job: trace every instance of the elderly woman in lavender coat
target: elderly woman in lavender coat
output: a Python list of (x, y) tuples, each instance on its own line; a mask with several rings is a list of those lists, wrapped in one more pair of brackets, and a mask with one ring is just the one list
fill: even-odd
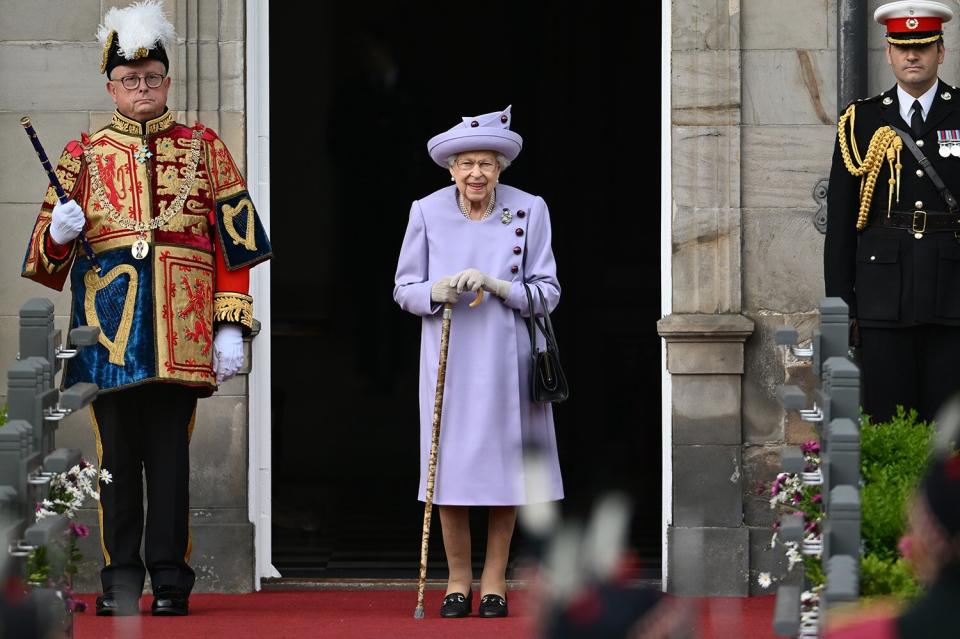
[[(428, 141), (428, 151), (435, 162), (450, 172), (452, 184), (413, 203), (397, 267), (394, 298), (403, 309), (422, 317), (420, 360), (420, 501), (425, 501), (435, 387), (437, 378), (443, 303), (453, 303), (434, 502), (438, 504), (449, 571), (447, 592), (440, 615), (459, 618), (472, 612), (472, 568), (468, 506), (489, 506), (488, 539), (480, 587), (480, 616), (507, 615), (505, 574), (518, 505), (563, 499), (551, 405), (531, 403), (529, 383), (531, 348), (525, 318), (531, 313), (523, 283), (541, 288), (551, 312), (559, 302), (560, 291), (551, 244), (551, 224), (544, 199), (498, 182), (502, 172), (521, 151), (522, 137), (510, 130), (511, 113), (508, 109), (470, 118)], [(546, 479), (531, 487), (525, 467), (525, 452), (534, 449), (546, 457)], [(490, 293), (477, 308), (467, 306), (480, 288)]]

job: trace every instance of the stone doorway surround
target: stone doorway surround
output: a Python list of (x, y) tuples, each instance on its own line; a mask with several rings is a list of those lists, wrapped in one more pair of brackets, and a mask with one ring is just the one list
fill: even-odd
[(744, 345), (755, 324), (741, 313), (740, 92), (739, 3), (715, 0), (664, 0), (661, 14), (664, 34), (664, 106), (661, 114), (663, 183), (662, 206), (670, 223), (662, 224), (664, 260), (669, 271), (664, 314), (657, 326), (666, 348), (665, 367), (670, 379), (664, 386), (664, 445), (670, 449), (664, 479), (666, 536), (665, 589), (677, 594), (746, 596), (749, 592), (750, 533), (743, 520), (742, 418), (741, 387), (744, 368)]

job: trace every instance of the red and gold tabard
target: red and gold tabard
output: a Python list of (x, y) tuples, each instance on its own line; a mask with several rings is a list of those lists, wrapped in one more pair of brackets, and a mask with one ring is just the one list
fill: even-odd
[(271, 247), (242, 178), (227, 148), (213, 131), (199, 124), (191, 128), (175, 122), (170, 112), (143, 124), (115, 113), (109, 126), (66, 146), (56, 171), (64, 189), (86, 214), (85, 234), (102, 268), (96, 273), (78, 241), (62, 247), (52, 243), (47, 232), (57, 194), (49, 187), (27, 248), (22, 275), (61, 291), (69, 274), (73, 301), (70, 326), (95, 325), (101, 328), (99, 344), (83, 349), (69, 364), (64, 376), (65, 386), (80, 381), (94, 382), (105, 391), (156, 379), (212, 388), (215, 384), (212, 362), (214, 328), (219, 322), (239, 323), (248, 331), (252, 323), (252, 298), (248, 295), (249, 268), (271, 256)]

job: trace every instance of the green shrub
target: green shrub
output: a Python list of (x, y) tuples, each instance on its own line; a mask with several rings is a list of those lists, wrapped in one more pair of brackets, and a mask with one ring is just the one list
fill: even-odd
[(867, 597), (892, 596), (902, 600), (914, 599), (919, 594), (920, 589), (912, 570), (904, 559), (887, 560), (873, 554), (868, 554), (861, 557), (860, 568), (860, 586), (862, 596)]
[(861, 419), (861, 473), (863, 484), (861, 491), (863, 554), (861, 561), (861, 594), (865, 596), (888, 595), (911, 597), (917, 592), (918, 586), (909, 568), (899, 556), (897, 545), (907, 528), (907, 503), (928, 463), (934, 426), (918, 420), (916, 410), (906, 411), (899, 406), (896, 415), (888, 422), (872, 424), (866, 416)]

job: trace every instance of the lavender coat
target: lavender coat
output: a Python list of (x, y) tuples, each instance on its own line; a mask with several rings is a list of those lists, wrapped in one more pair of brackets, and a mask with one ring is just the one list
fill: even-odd
[[(394, 298), (404, 310), (422, 316), (419, 395), (420, 413), (420, 501), (424, 501), (431, 440), (432, 417), (438, 368), (442, 314), (440, 305), (431, 302), (431, 285), (437, 280), (471, 267), (512, 284), (506, 301), (488, 293), (478, 307), (471, 309), (467, 306), (474, 296), (469, 292), (454, 306), (449, 345), (434, 503), (445, 505), (520, 505), (536, 501), (563, 499), (563, 492), (551, 406), (531, 403), (529, 388), (530, 342), (525, 318), (529, 310), (522, 282), (541, 287), (551, 312), (559, 302), (560, 291), (551, 244), (551, 227), (548, 209), (542, 198), (502, 184), (496, 188), (497, 204), (492, 216), (481, 222), (467, 220), (459, 210), (453, 184), (413, 203), (396, 273)], [(523, 454), (534, 447), (545, 453), (546, 483), (531, 494)], [(501, 222), (503, 208), (514, 213), (508, 225)]]

